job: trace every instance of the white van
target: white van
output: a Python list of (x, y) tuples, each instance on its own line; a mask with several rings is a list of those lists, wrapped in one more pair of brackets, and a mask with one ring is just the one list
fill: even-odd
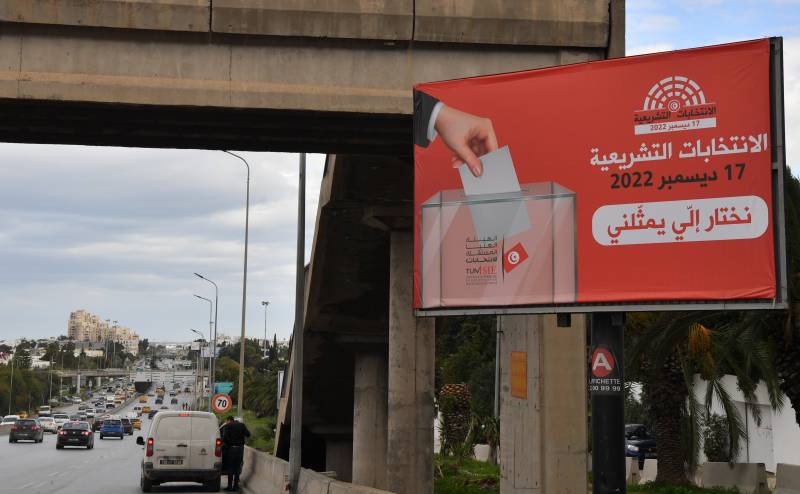
[(208, 491), (217, 492), (220, 488), (221, 462), (221, 442), (217, 418), (213, 413), (196, 411), (163, 411), (154, 416), (146, 439), (141, 436), (137, 437), (137, 444), (145, 446), (144, 456), (141, 465), (141, 488), (143, 492), (150, 492), (152, 487), (167, 482), (201, 482)]

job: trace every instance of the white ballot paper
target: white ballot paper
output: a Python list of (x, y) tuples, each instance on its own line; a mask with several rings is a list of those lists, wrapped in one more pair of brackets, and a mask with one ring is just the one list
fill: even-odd
[(466, 165), (460, 165), (459, 170), (463, 187), (469, 206), (476, 234), (481, 238), (496, 236), (500, 238), (513, 236), (530, 228), (530, 222), (525, 202), (523, 198), (513, 162), (508, 147), (505, 146), (481, 157), (483, 172), (480, 177), (475, 177)]

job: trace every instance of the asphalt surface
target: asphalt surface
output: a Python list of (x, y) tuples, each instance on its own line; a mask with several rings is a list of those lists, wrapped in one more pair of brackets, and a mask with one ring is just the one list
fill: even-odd
[[(94, 437), (94, 449), (74, 448), (56, 449), (56, 434), (45, 433), (43, 442), (38, 444), (31, 442), (8, 443), (7, 436), (0, 437), (0, 493), (59, 494), (127, 494), (139, 493), (140, 467), (144, 447), (136, 444), (137, 435), (146, 436), (151, 421), (143, 414), (141, 430), (134, 430), (133, 436), (127, 436), (122, 440), (114, 438), (100, 440), (97, 432)], [(174, 492), (187, 493), (204, 492), (201, 485), (188, 483), (183, 484), (175, 483), (156, 487), (153, 492)], [(180, 404), (167, 406), (174, 410), (179, 410), (182, 403), (190, 400), (193, 395), (181, 392), (177, 397)], [(135, 401), (118, 412), (123, 417), (137, 405), (144, 405)], [(58, 410), (66, 413), (77, 412), (77, 405)], [(148, 406), (159, 408), (163, 405), (154, 405), (155, 397), (149, 397)], [(170, 402), (168, 394), (165, 401)]]

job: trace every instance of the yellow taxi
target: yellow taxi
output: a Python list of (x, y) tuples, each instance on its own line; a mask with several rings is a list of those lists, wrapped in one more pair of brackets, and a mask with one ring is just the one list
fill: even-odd
[(150, 413), (151, 409), (149, 406), (143, 406), (142, 409), (142, 413), (145, 414)]
[(137, 418), (133, 418), (135, 419), (131, 419), (131, 421), (133, 428), (137, 430), (141, 430), (141, 419)]
[(138, 400), (140, 404), (141, 403), (147, 403), (148, 401), (147, 397), (143, 395), (144, 396), (140, 396)]
[(20, 411), (18, 414), (18, 415), (20, 418), (21, 419), (27, 419), (28, 417), (28, 415), (26, 411)]

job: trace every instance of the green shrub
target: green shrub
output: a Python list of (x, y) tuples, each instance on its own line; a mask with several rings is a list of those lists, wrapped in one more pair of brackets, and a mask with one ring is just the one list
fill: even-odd
[(729, 441), (728, 428), (729, 427), (727, 418), (716, 414), (712, 414), (706, 420), (703, 429), (703, 440), (704, 438), (703, 449), (707, 460), (713, 462), (729, 462), (732, 458)]

